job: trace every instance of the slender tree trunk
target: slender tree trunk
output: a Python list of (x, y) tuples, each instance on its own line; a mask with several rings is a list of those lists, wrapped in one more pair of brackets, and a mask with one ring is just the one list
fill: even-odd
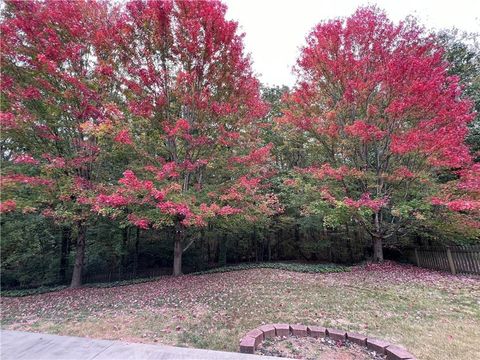
[(125, 227), (122, 232), (122, 250), (120, 267), (122, 275), (126, 273), (127, 273), (127, 259), (128, 247), (129, 231), (129, 227)]
[(272, 237), (274, 235), (270, 235), (270, 233), (267, 239), (267, 260), (270, 261), (271, 261), (272, 247), (271, 243)]
[(120, 253), (120, 257), (118, 262), (117, 265), (117, 270), (118, 280), (123, 280), (123, 277), (126, 272), (126, 251), (128, 244), (127, 245), (128, 239), (128, 228), (123, 228), (122, 231), (122, 245)]
[(201, 253), (201, 262), (198, 266), (198, 264), (196, 264), (196, 271), (200, 271), (205, 269), (205, 251), (204, 253), (205, 245), (205, 237), (206, 237), (204, 228), (202, 228), (201, 231), (200, 243)]
[(283, 232), (283, 227), (280, 227), (279, 230), (278, 234), (277, 232), (277, 237), (275, 245), (275, 260), (278, 260), (280, 256), (280, 252), (281, 246), (280, 246), (282, 242), (283, 236), (284, 230)]
[(76, 250), (75, 261), (74, 266), (71, 283), (70, 288), (79, 288), (82, 284), (82, 278), (85, 258), (86, 238), (86, 233), (87, 227), (83, 224), (79, 224), (77, 229)]
[(61, 250), (60, 259), (59, 277), (61, 284), (66, 283), (67, 279), (66, 278), (66, 271), (68, 267), (68, 262), (69, 248), (71, 240), (71, 228), (68, 226), (62, 226)]
[(220, 257), (220, 247), (221, 239), (218, 234), (215, 234), (215, 242), (214, 247), (215, 247), (214, 251), (214, 255), (213, 259), (214, 263), (218, 265)]
[(296, 242), (297, 246), (300, 246), (300, 241), (301, 241), (300, 237), (300, 233), (299, 224), (295, 224), (294, 227), (294, 234), (295, 244)]
[(174, 247), (174, 259), (173, 272), (173, 276), (178, 276), (182, 275), (182, 255), (183, 251), (182, 246), (182, 241), (177, 236), (175, 240)]
[(354, 261), (354, 256), (353, 252), (351, 234), (350, 229), (348, 223), (345, 224), (346, 228), (346, 242), (348, 253), (349, 258), (349, 262), (351, 265)]
[(183, 247), (184, 229), (182, 224), (178, 223), (175, 227), (174, 248), (174, 257), (173, 272), (173, 276), (178, 276), (182, 275), (182, 261)]
[[(236, 248), (235, 255), (235, 262), (238, 263), (240, 262), (240, 245), (239, 247), (240, 241), (240, 236), (236, 236), (235, 239), (235, 250)], [(243, 239), (243, 236), (242, 237)]]
[(140, 228), (137, 227), (136, 229), (135, 244), (134, 265), (134, 274), (136, 275), (138, 270), (138, 266), (139, 248), (140, 232)]
[[(299, 224), (295, 224), (294, 231), (294, 239), (295, 239), (293, 243), (294, 248), (297, 254), (299, 254), (304, 260), (309, 261), (311, 260), (309, 256), (305, 255), (303, 251), (301, 246), (302, 242), (302, 235), (306, 236), (304, 235), (306, 234), (301, 234), (300, 230), (300, 226)], [(298, 260), (301, 258), (299, 257), (294, 258)]]
[(374, 252), (373, 259), (374, 262), (383, 262), (384, 258), (383, 257), (383, 244), (382, 237), (378, 234), (380, 234), (380, 215), (378, 211), (377, 211), (374, 218), (374, 222), (376, 233), (373, 237), (373, 248)]
[(255, 255), (255, 261), (258, 262), (258, 257), (257, 240), (256, 227), (253, 228), (252, 238), (251, 236), (252, 241), (252, 245), (254, 249)]
[(376, 262), (382, 262), (384, 261), (383, 254), (383, 242), (381, 237), (373, 237), (373, 261)]
[(207, 242), (207, 264), (208, 266), (211, 262), (212, 257), (211, 250), (210, 238)]
[(219, 255), (218, 262), (219, 266), (225, 266), (227, 262), (227, 234), (225, 233), (224, 232), (219, 243)]
[[(263, 262), (265, 257), (266, 248), (265, 235), (259, 242), (259, 245), (257, 249), (257, 256), (256, 260), (262, 262)], [(268, 232), (266, 237), (268, 240), (271, 235), (270, 236), (270, 232)]]

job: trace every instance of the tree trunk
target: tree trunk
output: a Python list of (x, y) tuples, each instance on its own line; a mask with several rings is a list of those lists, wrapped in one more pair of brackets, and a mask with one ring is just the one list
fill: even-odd
[(380, 237), (373, 237), (373, 261), (376, 262), (382, 262), (384, 261), (383, 254), (383, 245), (382, 238)]
[(268, 261), (271, 261), (272, 250), (271, 239), (272, 235), (269, 234), (268, 238), (267, 236), (267, 257)]
[(301, 241), (300, 237), (300, 233), (299, 224), (295, 224), (294, 227), (294, 239), (297, 246), (300, 246), (300, 241)]
[(66, 275), (66, 271), (68, 267), (68, 261), (69, 249), (71, 238), (71, 228), (68, 226), (62, 226), (61, 250), (60, 259), (59, 278), (61, 283), (63, 284), (67, 282)]
[(350, 230), (348, 223), (345, 224), (346, 228), (346, 243), (348, 252), (349, 260), (349, 264), (353, 264), (354, 260), (354, 256), (353, 252), (351, 235)]
[(174, 253), (173, 276), (178, 276), (182, 275), (182, 264), (183, 244), (184, 230), (182, 225), (179, 222), (175, 227)]
[(379, 212), (375, 213), (374, 221), (375, 229), (376, 229), (376, 233), (373, 237), (373, 251), (374, 249), (373, 260), (375, 262), (383, 262), (384, 258), (383, 257), (383, 245), (382, 238), (379, 234), (380, 234), (380, 219)]
[(219, 243), (219, 255), (218, 262), (219, 266), (226, 266), (227, 260), (227, 234), (225, 233), (223, 233), (221, 239)]
[(202, 228), (201, 231), (200, 243), (201, 253), (201, 263), (195, 265), (196, 271), (201, 271), (205, 269), (205, 251), (204, 253), (205, 245), (205, 237), (206, 237), (204, 228)]
[(255, 261), (258, 262), (258, 257), (257, 240), (256, 227), (254, 227), (253, 230), (251, 237), (253, 249), (254, 249), (255, 257)]
[(175, 240), (174, 247), (174, 259), (173, 272), (173, 276), (178, 276), (182, 275), (182, 255), (183, 251), (182, 246), (182, 242), (177, 235)]
[(138, 267), (139, 248), (140, 232), (140, 228), (137, 227), (136, 229), (135, 244), (134, 265), (134, 272), (135, 276), (137, 275)]
[(125, 227), (122, 232), (122, 249), (120, 265), (120, 271), (121, 275), (127, 273), (127, 266), (128, 268), (127, 261), (128, 246), (129, 234), (129, 227)]
[(82, 284), (82, 277), (84, 265), (85, 256), (86, 240), (86, 226), (79, 223), (77, 231), (76, 249), (75, 262), (72, 277), (70, 288), (79, 288)]
[(210, 264), (212, 260), (211, 247), (210, 239), (208, 240), (207, 241), (207, 265), (209, 265)]
[[(235, 262), (238, 263), (240, 262), (240, 245), (239, 247), (240, 241), (240, 236), (236, 236), (235, 239), (235, 250), (236, 248), (235, 255)], [(243, 236), (242, 237), (243, 239)]]

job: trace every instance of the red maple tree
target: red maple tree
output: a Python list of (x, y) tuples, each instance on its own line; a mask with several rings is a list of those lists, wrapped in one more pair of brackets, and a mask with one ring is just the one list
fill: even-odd
[(93, 1), (6, 1), (2, 16), (1, 27), (2, 39), (1, 44), (2, 66), (1, 70), (2, 96), (0, 117), (2, 134), (2, 197), (11, 197), (0, 204), (1, 213), (16, 210), (27, 212), (38, 212), (55, 219), (57, 223), (71, 227), (76, 247), (76, 256), (71, 286), (80, 286), (84, 262), (87, 226), (95, 219), (89, 205), (81, 201), (94, 191), (101, 170), (97, 161), (101, 150), (98, 146), (96, 137), (84, 132), (84, 123), (102, 124), (108, 118), (116, 115), (115, 107), (109, 104), (109, 99), (114, 87), (102, 64), (102, 57), (106, 55), (107, 41), (111, 33), (110, 10), (106, 3)]
[[(244, 53), (241, 35), (237, 34), (237, 23), (225, 19), (226, 6), (217, 1), (131, 1), (126, 4), (125, 10), (115, 25), (121, 39), (117, 42), (108, 66), (111, 75), (119, 84), (118, 104), (123, 117), (109, 123), (113, 149), (126, 152), (129, 159), (122, 176), (115, 185), (105, 184), (104, 192), (90, 200), (95, 211), (114, 217), (125, 217), (131, 224), (144, 228), (172, 228), (175, 234), (174, 249), (174, 275), (181, 274), (182, 253), (187, 247), (187, 227), (204, 227), (212, 217), (236, 216), (251, 220), (277, 210), (276, 197), (265, 190), (266, 180), (270, 173), (267, 162), (271, 145), (265, 144), (258, 138), (260, 121), (267, 109), (260, 96), (258, 81), (252, 73), (249, 59)], [(104, 125), (91, 125), (90, 132), (104, 131)]]
[[(446, 169), (463, 170), (466, 176), (477, 180), (464, 180), (470, 185), (478, 180), (478, 172), (474, 174), (468, 149), (464, 143), (468, 122), (473, 119), (472, 103), (460, 97), (461, 90), (456, 77), (447, 75), (447, 63), (442, 60), (443, 49), (438, 46), (436, 41), (411, 19), (395, 24), (378, 8), (367, 7), (358, 9), (351, 17), (323, 22), (316, 26), (308, 36), (297, 65), (298, 82), (296, 89), (285, 97), (285, 115), (278, 121), (301, 130), (312, 143), (318, 144), (320, 157), (318, 164), (302, 170), (320, 184), (319, 191), (323, 203), (332, 209), (347, 208), (352, 219), (369, 233), (373, 240), (375, 261), (383, 261), (382, 243), (409, 225), (411, 219), (420, 219), (432, 213), (432, 197), (446, 188), (438, 182), (438, 174)], [(478, 197), (445, 203), (453, 210), (479, 210)]]

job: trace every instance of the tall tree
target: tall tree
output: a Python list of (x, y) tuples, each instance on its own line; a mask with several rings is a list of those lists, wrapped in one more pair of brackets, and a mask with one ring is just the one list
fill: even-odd
[[(305, 206), (307, 210), (324, 211), (333, 223), (332, 216), (352, 219), (372, 236), (375, 261), (383, 261), (382, 243), (405, 229), (413, 219), (421, 220), (432, 215), (432, 197), (434, 204), (448, 205), (449, 201), (436, 201), (434, 197), (447, 189), (437, 182), (437, 173), (443, 169), (469, 169), (471, 162), (468, 148), (464, 143), (468, 124), (473, 118), (472, 103), (461, 96), (458, 78), (447, 74), (447, 64), (443, 59), (443, 50), (433, 36), (427, 34), (411, 18), (394, 25), (377, 7), (359, 8), (350, 18), (326, 21), (316, 26), (308, 36), (297, 65), (298, 85), (285, 101), (284, 115), (279, 121), (309, 135), (308, 143), (317, 143), (321, 158), (317, 165), (301, 169), (300, 173), (314, 181), (320, 199)], [(461, 198), (455, 210), (478, 210), (480, 203), (476, 200)], [(456, 183), (449, 186), (450, 190), (457, 189)]]
[(1, 24), (2, 41), (1, 94), (2, 197), (10, 197), (1, 204), (1, 211), (12, 211), (16, 208), (25, 212), (40, 212), (44, 215), (53, 217), (58, 223), (71, 226), (76, 246), (76, 255), (71, 287), (78, 287), (81, 283), (85, 252), (87, 227), (93, 218), (89, 206), (82, 201), (93, 189), (101, 171), (97, 161), (100, 150), (95, 137), (85, 132), (85, 123), (102, 124), (107, 118), (117, 116), (116, 108), (107, 103), (113, 88), (108, 74), (101, 61), (106, 54), (105, 45), (112, 37), (109, 10), (105, 2), (89, 1), (48, 1), (7, 1), (3, 10)]
[[(91, 200), (94, 208), (101, 213), (112, 216), (126, 216), (129, 222), (142, 228), (172, 228), (174, 236), (174, 275), (181, 275), (182, 254), (195, 238), (187, 239), (187, 227), (203, 227), (211, 217), (238, 216), (251, 220), (275, 206), (276, 198), (262, 189), (268, 173), (267, 162), (271, 145), (262, 143), (258, 137), (260, 121), (267, 108), (260, 98), (259, 84), (251, 71), (249, 58), (243, 52), (242, 36), (237, 33), (237, 23), (225, 19), (226, 6), (217, 1), (131, 1), (126, 4), (124, 13), (115, 26), (121, 38), (111, 59), (113, 75), (121, 84), (121, 106), (123, 118), (110, 123), (113, 141), (133, 154), (126, 170), (116, 186), (105, 185), (105, 193)], [(92, 134), (103, 130), (98, 127), (92, 126)]]

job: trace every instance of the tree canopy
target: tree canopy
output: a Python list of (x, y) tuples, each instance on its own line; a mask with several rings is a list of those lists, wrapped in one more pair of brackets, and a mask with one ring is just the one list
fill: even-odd
[[(395, 24), (389, 20), (383, 12), (375, 8), (361, 8), (348, 18), (328, 21), (317, 25), (309, 35), (298, 62), (298, 86), (285, 99), (286, 109), (279, 121), (292, 126), (308, 135), (308, 142), (318, 143), (321, 154), (319, 163), (300, 169), (299, 173), (317, 181), (319, 198), (310, 206), (306, 204), (307, 211), (319, 211), (350, 216), (368, 232), (374, 240), (375, 259), (383, 261), (382, 240), (392, 236), (411, 224), (414, 219), (421, 220), (433, 216), (435, 205), (445, 205), (454, 210), (479, 212), (479, 198), (453, 194), (460, 189), (478, 191), (478, 186), (467, 180), (478, 170), (464, 141), (468, 131), (467, 125), (474, 117), (472, 102), (462, 97), (458, 77), (448, 75), (448, 64), (443, 57), (444, 52), (435, 39), (412, 20)], [(462, 180), (441, 184), (438, 180), (438, 172), (444, 169), (452, 169), (462, 176)]]
[[(31, 259), (13, 246), (17, 242), (37, 253), (60, 253), (59, 265), (64, 279), (73, 243), (75, 250), (71, 287), (81, 286), (87, 254), (111, 253), (111, 262), (125, 268), (130, 239), (135, 239), (134, 270), (138, 267), (140, 230), (146, 238), (170, 245), (175, 276), (182, 274), (182, 254), (194, 245), (208, 254), (206, 262), (226, 263), (226, 249), (235, 246), (236, 260), (281, 257), (315, 259), (320, 249), (329, 248), (329, 260), (339, 238), (345, 239), (352, 260), (363, 256), (353, 256), (354, 245), (361, 249), (369, 235), (376, 261), (383, 261), (383, 244), (405, 237), (412, 239), (431, 232), (479, 240), (480, 190), (478, 154), (479, 56), (477, 44), (453, 32), (430, 33), (410, 18), (395, 24), (377, 7), (359, 8), (351, 17), (320, 22), (308, 35), (295, 68), (298, 79), (296, 87), (262, 87), (254, 72), (236, 21), (226, 20), (226, 6), (219, 1), (135, 0), (120, 3), (104, 1), (7, 0), (1, 14), (1, 193), (0, 211), (3, 218), (19, 224), (33, 223), (21, 231), (7, 226), (8, 264)], [(28, 235), (38, 230), (50, 240), (37, 246), (38, 237)], [(215, 246), (204, 239), (215, 237)]]

